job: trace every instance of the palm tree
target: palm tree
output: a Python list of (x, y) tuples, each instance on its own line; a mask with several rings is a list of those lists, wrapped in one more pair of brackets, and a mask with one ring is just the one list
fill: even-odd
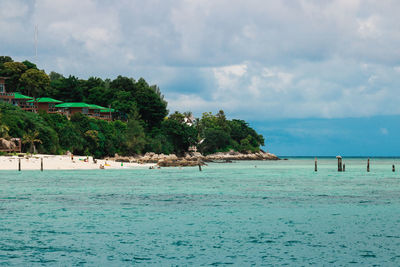
[(23, 141), (22, 141), (24, 144), (29, 143), (30, 145), (30, 153), (36, 153), (36, 150), (35, 143), (42, 143), (42, 141), (41, 140), (37, 138), (39, 134), (39, 132), (37, 131), (28, 131), (28, 132), (24, 134), (23, 139)]

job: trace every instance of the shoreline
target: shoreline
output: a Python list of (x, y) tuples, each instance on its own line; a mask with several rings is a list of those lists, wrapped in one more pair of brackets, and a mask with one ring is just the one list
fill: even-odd
[(94, 163), (93, 158), (89, 156), (89, 160), (85, 163), (86, 156), (74, 156), (72, 161), (70, 155), (54, 155), (39, 154), (35, 155), (22, 157), (16, 156), (0, 156), (0, 170), (18, 170), (19, 158), (21, 161), (21, 170), (41, 170), (41, 159), (43, 159), (43, 170), (89, 170), (100, 169), (100, 165), (104, 165), (104, 169), (126, 169), (151, 167), (156, 165), (152, 163), (137, 163), (125, 162), (121, 163), (111, 159), (97, 159), (97, 163)]
[(74, 155), (72, 160), (71, 155), (51, 155), (45, 154), (10, 156), (0, 156), (0, 170), (19, 170), (19, 161), (21, 161), (21, 170), (41, 170), (41, 163), (43, 159), (43, 170), (83, 170), (106, 169), (121, 169), (144, 168), (169, 167), (185, 167), (206, 165), (206, 163), (222, 163), (234, 161), (255, 160), (280, 160), (274, 154), (262, 152), (245, 154), (230, 151), (232, 152), (218, 153), (205, 156), (197, 152), (188, 153), (183, 157), (178, 157), (174, 154), (166, 155), (149, 152), (142, 156), (130, 157), (126, 157), (115, 155), (115, 157), (108, 157), (94, 161), (93, 157), (79, 156)]

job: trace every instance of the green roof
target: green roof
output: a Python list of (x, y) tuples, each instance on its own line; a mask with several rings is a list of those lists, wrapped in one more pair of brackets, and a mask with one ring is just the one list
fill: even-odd
[(107, 113), (111, 111), (111, 112), (115, 112), (115, 110), (111, 108), (112, 109), (108, 108), (107, 108), (97, 105), (92, 104), (90, 105), (92, 109), (100, 109), (101, 114), (102, 113), (106, 113), (107, 111)]
[(101, 113), (115, 112), (115, 110), (111, 108), (107, 108), (100, 106), (92, 104), (82, 103), (62, 103), (64, 104), (59, 104), (54, 107), (59, 108), (84, 108), (100, 110)]
[(63, 102), (52, 98), (45, 97), (41, 97), (43, 98), (37, 98), (35, 102), (35, 100), (26, 101), (28, 102), (32, 102), (45, 103), (61, 103)]
[(60, 108), (89, 108), (92, 106), (90, 105), (85, 103), (79, 102), (76, 102), (72, 103), (65, 103), (56, 105), (55, 107)]
[(93, 109), (106, 109), (103, 107), (98, 105), (90, 104), (89, 105), (90, 107), (88, 108)]
[(17, 92), (15, 92), (14, 95), (14, 99), (33, 99), (32, 97), (26, 96)]
[(103, 113), (115, 112), (115, 109), (109, 108), (103, 108), (105, 109), (101, 109), (100, 112)]

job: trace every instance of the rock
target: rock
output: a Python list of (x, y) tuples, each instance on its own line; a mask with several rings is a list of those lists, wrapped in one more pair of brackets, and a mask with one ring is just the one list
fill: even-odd
[[(158, 166), (163, 167), (182, 167), (191, 166), (206, 165), (205, 162), (231, 162), (237, 160), (280, 160), (276, 155), (262, 151), (254, 153), (240, 153), (232, 150), (228, 152), (220, 152), (206, 156), (204, 156), (198, 152), (191, 152), (185, 153), (182, 157), (178, 157), (174, 154), (166, 155), (162, 154), (158, 154), (151, 152), (146, 153), (144, 156), (132, 158), (129, 158), (130, 162), (149, 163), (157, 163)], [(119, 157), (118, 160), (127, 160), (126, 157)]]
[(16, 148), (16, 144), (14, 142), (7, 140), (3, 138), (0, 138), (0, 149), (5, 149), (9, 150), (14, 149)]
[(276, 155), (269, 153), (262, 152), (262, 151), (254, 153), (241, 153), (233, 151), (231, 151), (224, 153), (220, 152), (206, 156), (205, 159), (207, 161), (222, 161), (227, 162), (225, 161), (240, 160), (279, 160), (279, 159)]
[(115, 159), (115, 162), (127, 162), (127, 163), (131, 162), (130, 158), (128, 157), (123, 157), (119, 156), (119, 157)]

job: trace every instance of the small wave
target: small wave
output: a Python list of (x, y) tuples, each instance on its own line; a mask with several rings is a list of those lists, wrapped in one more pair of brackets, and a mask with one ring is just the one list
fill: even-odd
[(216, 262), (209, 264), (213, 266), (226, 265), (232, 265), (235, 263), (229, 262)]

